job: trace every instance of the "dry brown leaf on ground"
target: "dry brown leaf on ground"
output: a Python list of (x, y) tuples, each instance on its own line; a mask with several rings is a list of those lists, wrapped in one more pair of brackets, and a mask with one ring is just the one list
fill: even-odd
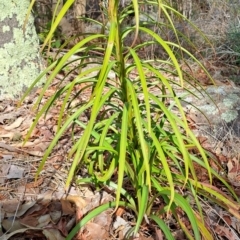
[(48, 240), (63, 240), (65, 239), (57, 229), (44, 229), (42, 232)]
[(101, 225), (103, 224), (99, 224), (92, 222), (90, 222), (86, 224), (83, 235), (84, 235), (85, 238), (89, 240), (104, 239), (109, 239), (108, 229), (107, 231), (105, 228)]
[(125, 220), (122, 218), (118, 216), (117, 216), (113, 224), (113, 229), (116, 235), (118, 235), (119, 239), (124, 239), (124, 236), (126, 236), (126, 234), (131, 228), (131, 227), (130, 223)]
[(159, 229), (155, 229), (155, 240), (163, 240), (163, 235), (161, 230)]
[(16, 111), (16, 107), (11, 105), (11, 103), (10, 105), (8, 101), (8, 105), (5, 106), (3, 111), (4, 113), (8, 113), (15, 112)]
[(30, 151), (25, 151), (23, 152), (30, 154), (28, 155), (39, 157), (43, 157), (44, 153), (41, 151), (34, 151), (28, 150)]
[(27, 216), (23, 217), (25, 218), (20, 219), (20, 223), (26, 227), (37, 227), (37, 226), (39, 223), (37, 218), (38, 217), (29, 215)]
[(51, 142), (49, 141), (43, 141), (41, 142), (34, 147), (34, 150), (37, 151), (37, 150), (43, 152), (44, 153), (49, 146)]
[(70, 230), (71, 229), (75, 226), (76, 222), (74, 217), (72, 215), (70, 218), (62, 217), (62, 215), (58, 222), (56, 226), (56, 230), (57, 229), (61, 232), (63, 236), (67, 236)]
[(4, 133), (0, 134), (0, 138), (9, 138), (10, 140), (13, 139), (14, 135), (14, 132), (6, 132), (8, 133)]
[[(23, 146), (23, 143), (20, 143), (12, 144), (11, 147), (16, 147), (15, 150), (20, 151), (21, 151), (32, 156), (42, 157), (44, 155), (45, 151), (48, 147), (50, 143), (49, 141), (44, 141), (41, 139), (37, 139), (35, 140), (26, 142)], [(22, 149), (17, 149), (20, 148)]]
[(13, 159), (13, 155), (11, 154), (1, 154), (0, 152), (0, 157), (2, 157), (3, 162), (10, 160), (12, 160)]
[(70, 202), (70, 203), (74, 203), (75, 205), (75, 210), (76, 208), (75, 212), (76, 222), (79, 222), (82, 218), (83, 214), (83, 210), (86, 205), (86, 203), (84, 199), (78, 196), (74, 195), (68, 195), (66, 198), (66, 200)]
[(24, 119), (24, 122), (20, 125), (21, 126), (17, 129), (22, 132), (26, 130), (29, 130), (33, 122), (34, 118), (34, 116), (28, 116), (28, 117)]
[(232, 231), (232, 230), (227, 227), (222, 226), (218, 225), (216, 225), (214, 229), (215, 233), (219, 236), (227, 238), (229, 240), (236, 240), (236, 236)]
[(238, 159), (234, 158), (233, 159), (229, 159), (228, 164), (227, 162), (228, 170), (228, 176), (229, 180), (233, 186), (238, 187), (240, 186), (240, 164)]
[(1, 202), (2, 207), (1, 212), (2, 225), (5, 231), (10, 232), (10, 233), (17, 230), (24, 228), (25, 228), (21, 222), (19, 218), (20, 217), (26, 213), (28, 209), (32, 207), (35, 203), (36, 202), (32, 202), (25, 204), (23, 204), (16, 199), (12, 199), (14, 200), (7, 200), (3, 202)]
[[(53, 96), (56, 92), (56, 89), (51, 87), (50, 88), (44, 91), (44, 95), (45, 97), (49, 97)], [(36, 94), (41, 94), (41, 93), (43, 89), (41, 88), (42, 89), (38, 89), (36, 92)]]
[(2, 227), (3, 225), (4, 229), (8, 229), (8, 233), (12, 233), (21, 229), (26, 229), (26, 227), (22, 225), (19, 221), (20, 220), (16, 220), (16, 218), (14, 222), (12, 219), (4, 219), (2, 222)]
[(17, 115), (15, 111), (12, 112), (3, 114), (1, 114), (0, 119), (0, 123), (3, 124), (4, 124), (5, 120), (11, 120), (15, 119), (18, 114)]
[(124, 214), (125, 210), (124, 208), (120, 207), (119, 207), (116, 212), (115, 214), (116, 216), (120, 216), (120, 217)]
[(44, 215), (39, 216), (38, 220), (39, 224), (38, 223), (37, 227), (43, 228), (47, 226), (47, 225), (51, 223), (51, 217), (49, 213)]
[(57, 224), (60, 219), (62, 215), (62, 210), (61, 203), (58, 201), (54, 201), (48, 206), (49, 212), (50, 210), (51, 221), (56, 224)]
[[(227, 216), (227, 218), (229, 218), (229, 219), (228, 223), (229, 221), (229, 226), (232, 226), (239, 234), (240, 230), (240, 220), (237, 219), (233, 217), (229, 216)], [(226, 216), (223, 216), (223, 217), (226, 222), (226, 220)]]
[(18, 150), (14, 147), (10, 145), (3, 142), (0, 142), (0, 148), (3, 148), (11, 152), (14, 152)]
[(93, 222), (100, 225), (109, 231), (110, 227), (112, 223), (112, 211), (110, 210), (106, 210), (108, 211), (105, 211), (101, 213), (94, 218)]
[(20, 117), (16, 119), (11, 125), (4, 127), (5, 130), (12, 130), (19, 127), (25, 119), (26, 118)]
[(62, 214), (65, 215), (71, 215), (75, 214), (76, 208), (72, 203), (67, 200), (63, 199), (59, 200), (61, 201), (62, 207)]
[(32, 207), (36, 204), (36, 201), (30, 201), (28, 202), (27, 202), (21, 205), (21, 206), (16, 214), (17, 217), (21, 217), (22, 216)]
[(2, 163), (4, 164), (0, 165), (0, 182), (1, 184), (5, 183), (6, 177), (8, 173), (11, 166), (11, 164), (6, 163)]
[(35, 146), (42, 142), (41, 139), (37, 138), (38, 139), (35, 139), (31, 141), (27, 141), (27, 142), (23, 144), (22, 142), (20, 143), (15, 143), (10, 146), (13, 146), (17, 148), (21, 148), (19, 147), (26, 148), (30, 147)]
[[(30, 230), (33, 230), (33, 233), (31, 233), (31, 237), (35, 237), (36, 234), (35, 234), (37, 230), (41, 230), (42, 229), (34, 228), (21, 228), (23, 229), (19, 229), (10, 233), (11, 234), (3, 234), (4, 240), (12, 239), (16, 239), (17, 238), (12, 238), (13, 236), (17, 234), (24, 233), (24, 235), (26, 238), (27, 236), (25, 233), (26, 232)], [(20, 236), (18, 239), (22, 239)]]
[(37, 203), (35, 203), (29, 210), (28, 208), (27, 214), (30, 215), (34, 213), (35, 212), (39, 212), (43, 207), (43, 206)]
[(1, 207), (4, 212), (5, 213), (9, 216), (11, 217), (12, 216), (11, 213), (14, 213), (14, 216), (17, 209), (18, 207), (19, 209), (19, 204), (21, 205), (17, 199), (12, 199), (10, 200), (1, 202)]
[(140, 233), (138, 237), (134, 237), (130, 239), (135, 240), (159, 240), (157, 238), (153, 239), (150, 235), (150, 237), (146, 237), (141, 234)]

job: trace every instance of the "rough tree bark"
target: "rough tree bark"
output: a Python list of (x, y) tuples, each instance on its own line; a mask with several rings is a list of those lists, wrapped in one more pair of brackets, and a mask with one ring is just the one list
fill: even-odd
[(28, 0), (1, 0), (0, 3), (0, 100), (8, 98), (18, 98), (32, 83), (39, 74), (42, 68), (41, 59), (39, 52), (39, 42), (34, 25), (34, 21), (31, 15), (24, 31), (23, 27), (30, 1)]

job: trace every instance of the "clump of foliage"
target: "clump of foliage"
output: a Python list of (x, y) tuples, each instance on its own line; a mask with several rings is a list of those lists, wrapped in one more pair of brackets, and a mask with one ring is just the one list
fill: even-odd
[[(40, 44), (44, 43), (45, 40), (48, 35), (52, 25), (53, 21), (51, 20), (53, 17), (51, 9), (49, 5), (47, 4), (42, 5), (41, 3), (37, 1), (33, 6), (33, 13), (36, 30), (39, 38)], [(53, 48), (58, 48), (61, 46), (61, 42), (64, 37), (62, 35), (59, 26), (54, 32), (50, 46)], [(42, 9), (44, 6), (44, 14), (42, 10)]]
[(228, 48), (228, 52), (231, 57), (230, 58), (231, 63), (238, 65), (240, 65), (240, 26), (233, 26), (230, 30), (228, 34), (227, 35)]
[[(184, 87), (184, 77), (174, 51), (182, 52), (203, 67), (192, 54), (178, 44), (167, 41), (149, 27), (139, 24), (140, 14), (146, 15), (145, 11), (140, 13), (138, 0), (132, 0), (131, 7), (126, 6), (119, 12), (119, 0), (109, 0), (105, 15), (106, 23), (93, 21), (103, 28), (101, 33), (89, 33), (63, 56), (49, 66), (42, 74), (50, 72), (48, 79), (35, 105), (38, 107), (46, 90), (58, 73), (68, 68), (73, 61), (78, 61), (77, 68), (79, 73), (74, 80), (61, 87), (39, 110), (35, 120), (29, 132), (29, 137), (40, 117), (47, 112), (59, 97), (64, 97), (58, 121), (58, 129), (55, 137), (45, 153), (38, 171), (39, 175), (48, 157), (58, 141), (67, 129), (80, 128), (84, 130), (81, 137), (75, 138), (69, 156), (73, 160), (66, 184), (67, 189), (72, 182), (76, 173), (82, 166), (88, 170), (88, 177), (76, 180), (76, 184), (89, 183), (99, 185), (106, 185), (116, 190), (116, 200), (100, 206), (85, 216), (75, 227), (66, 239), (72, 239), (79, 229), (98, 214), (109, 208), (121, 206), (131, 209), (136, 216), (136, 224), (132, 230), (132, 234), (137, 234), (144, 219), (155, 221), (168, 239), (174, 239), (170, 230), (162, 218), (167, 214), (172, 214), (189, 239), (213, 239), (210, 230), (206, 227), (199, 199), (200, 195), (211, 202), (217, 204), (234, 214), (238, 208), (237, 204), (211, 185), (213, 177), (222, 182), (234, 198), (238, 199), (231, 188), (221, 176), (210, 167), (207, 156), (189, 127), (179, 98), (174, 91), (174, 86)], [(174, 26), (171, 20), (171, 14), (181, 15), (175, 10), (161, 1), (145, 2), (153, 7), (168, 20), (168, 24), (176, 35)], [(167, 53), (167, 59), (142, 59), (139, 54), (140, 50), (144, 47), (158, 45)], [(61, 19), (75, 0), (67, 1), (55, 20), (45, 42), (44, 47), (50, 39)], [(76, 95), (72, 95), (73, 89), (77, 86), (81, 89), (88, 89), (91, 93), (90, 97), (75, 107), (71, 103), (81, 94), (81, 90)], [(136, 37), (143, 32), (147, 40), (137, 45), (134, 39), (133, 44), (126, 46), (124, 42), (128, 35), (132, 34)], [(194, 166), (198, 167), (206, 171), (210, 184), (200, 182)], [(133, 13), (135, 17), (135, 23), (131, 26), (122, 26), (123, 20)], [(179, 209), (185, 213), (188, 218), (192, 228), (187, 228), (179, 215)], [(193, 209), (190, 201), (182, 196), (179, 190), (187, 192), (192, 197), (195, 208)], [(90, 118), (87, 123), (80, 119), (86, 112), (90, 112)], [(149, 16), (150, 25), (159, 26), (158, 22)], [(156, 201), (161, 201), (163, 208), (156, 210), (155, 205)], [(79, 56), (73, 60), (68, 60), (74, 55)], [(114, 80), (108, 78), (114, 72)], [(32, 87), (42, 77), (38, 77)]]

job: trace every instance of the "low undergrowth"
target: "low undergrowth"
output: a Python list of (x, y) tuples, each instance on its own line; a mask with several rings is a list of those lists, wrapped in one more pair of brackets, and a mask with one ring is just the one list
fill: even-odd
[[(65, 54), (50, 65), (43, 74), (49, 72), (49, 77), (34, 107), (39, 107), (42, 98), (49, 85), (60, 71), (65, 71), (66, 77), (73, 71), (78, 71), (78, 76), (67, 84), (59, 83), (59, 90), (40, 108), (36, 118), (29, 132), (29, 137), (40, 117), (46, 113), (60, 96), (65, 95), (58, 121), (58, 129), (55, 137), (46, 151), (38, 170), (39, 174), (57, 142), (68, 128), (80, 128), (84, 130), (82, 136), (73, 136), (73, 144), (68, 157), (74, 159), (66, 183), (66, 189), (70, 186), (73, 180), (76, 184), (89, 183), (99, 186), (108, 186), (115, 191), (116, 200), (100, 206), (82, 218), (66, 239), (72, 239), (77, 232), (90, 220), (103, 211), (109, 208), (116, 209), (121, 206), (132, 210), (136, 217), (136, 223), (127, 237), (137, 234), (143, 221), (156, 223), (168, 239), (174, 239), (169, 228), (163, 219), (171, 214), (189, 239), (213, 239), (211, 231), (206, 226), (199, 197), (203, 197), (212, 203), (219, 205), (234, 215), (239, 209), (239, 205), (232, 199), (238, 200), (234, 192), (228, 184), (209, 164), (208, 157), (189, 127), (179, 98), (174, 91), (174, 86), (185, 87), (183, 74), (179, 64), (179, 55), (187, 56), (204, 68), (193, 55), (178, 44), (163, 40), (153, 29), (159, 26), (159, 22), (148, 16), (148, 23), (139, 23), (140, 16), (147, 14), (140, 11), (138, 0), (132, 0), (131, 7), (127, 6), (120, 12), (118, 0), (109, 0), (107, 8), (104, 12), (109, 24), (94, 21), (102, 28), (101, 33), (94, 33), (85, 34), (84, 39), (79, 42)], [(177, 33), (171, 20), (171, 15), (176, 14), (182, 17), (177, 11), (160, 1), (146, 2), (145, 4), (153, 5), (167, 21), (173, 32)], [(143, 47), (158, 46), (169, 56), (165, 59), (142, 59), (139, 53)], [(67, 1), (54, 22), (43, 47), (47, 44), (61, 19), (74, 1)], [(213, 178), (219, 181), (226, 187), (229, 198), (212, 185)], [(208, 182), (201, 182), (195, 170), (196, 166), (206, 172)], [(91, 93), (89, 97), (76, 105), (72, 104), (86, 89)], [(79, 179), (74, 178), (82, 166), (88, 170), (88, 177)], [(135, 24), (131, 26), (121, 25), (132, 12), (135, 16)], [(130, 33), (135, 36), (131, 46), (124, 45), (125, 39)], [(179, 209), (186, 215), (192, 228), (187, 227), (181, 216)], [(139, 34), (146, 36), (146, 41), (136, 45), (136, 40)], [(90, 112), (89, 122), (83, 122), (80, 117)], [(182, 192), (187, 192), (190, 198), (183, 196)], [(72, 93), (79, 88), (77, 94)], [(156, 208), (160, 201), (161, 207)], [(32, 87), (41, 77), (40, 75)], [(74, 62), (76, 67), (72, 68)]]

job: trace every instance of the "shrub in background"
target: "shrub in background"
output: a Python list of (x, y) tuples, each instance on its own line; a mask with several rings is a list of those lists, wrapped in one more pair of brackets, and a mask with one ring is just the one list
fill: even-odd
[(240, 65), (240, 26), (234, 25), (236, 26), (231, 27), (227, 35), (227, 46), (228, 54), (230, 57), (229, 62), (236, 65)]

